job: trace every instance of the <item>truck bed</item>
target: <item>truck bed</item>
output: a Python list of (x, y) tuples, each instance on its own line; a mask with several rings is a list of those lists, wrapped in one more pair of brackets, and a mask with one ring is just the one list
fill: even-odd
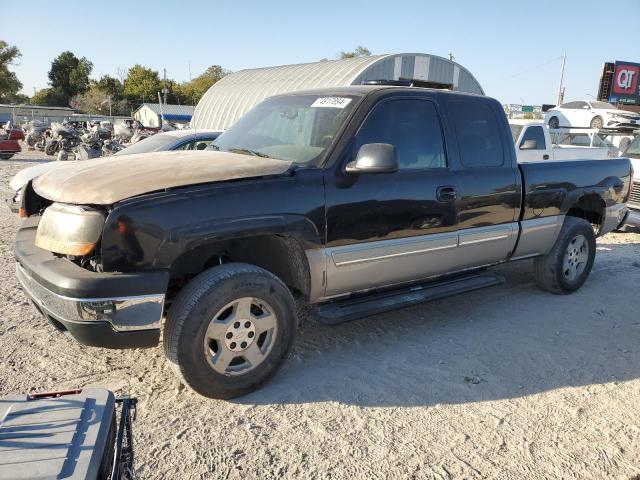
[(603, 208), (612, 208), (627, 201), (631, 176), (631, 171), (629, 159), (623, 158), (597, 160), (581, 159), (551, 162), (536, 162), (519, 164), (519, 168), (522, 178), (524, 201), (520, 220), (525, 220), (553, 215), (563, 215), (568, 212), (570, 205), (574, 204), (582, 197), (590, 195), (599, 197), (600, 201), (604, 202)]

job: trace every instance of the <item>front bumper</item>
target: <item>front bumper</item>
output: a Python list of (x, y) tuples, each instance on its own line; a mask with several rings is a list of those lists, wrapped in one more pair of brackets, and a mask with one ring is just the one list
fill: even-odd
[(158, 344), (165, 294), (168, 281), (168, 272), (162, 271), (135, 273), (104, 273), (85, 270), (67, 259), (58, 257), (52, 253), (34, 246), (36, 223), (27, 219), (17, 233), (15, 246), (16, 274), (26, 293), (40, 312), (59, 330), (69, 334), (82, 344), (107, 348), (134, 348), (151, 347)]
[(613, 120), (609, 120), (605, 126), (606, 128), (617, 129), (632, 129), (630, 130), (636, 129), (640, 127), (640, 122), (624, 119), (617, 119)]
[(623, 225), (626, 225), (631, 227), (640, 228), (640, 210), (636, 210), (630, 208), (623, 222)]
[(20, 199), (20, 192), (12, 192), (11, 194), (4, 197), (4, 201), (7, 206), (12, 213), (19, 213)]

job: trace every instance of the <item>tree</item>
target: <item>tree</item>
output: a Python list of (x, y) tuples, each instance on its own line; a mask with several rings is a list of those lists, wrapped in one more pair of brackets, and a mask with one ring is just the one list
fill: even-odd
[(25, 97), (18, 94), (23, 85), (18, 79), (15, 73), (9, 70), (9, 65), (15, 65), (15, 60), (22, 56), (16, 46), (10, 46), (4, 41), (0, 40), (0, 102), (12, 102), (19, 101)]
[(118, 99), (99, 87), (99, 82), (91, 81), (91, 85), (87, 91), (73, 97), (70, 101), (70, 106), (74, 109), (81, 113), (109, 115), (109, 114), (118, 115), (127, 114), (129, 111), (127, 100)]
[(59, 104), (66, 105), (73, 96), (83, 93), (89, 89), (89, 76), (94, 65), (84, 57), (79, 59), (71, 51), (65, 51), (53, 60), (50, 70), (48, 74), (51, 86), (62, 100)]
[(210, 87), (230, 72), (219, 65), (212, 65), (205, 70), (205, 72), (188, 82), (186, 82), (179, 86), (180, 93), (183, 103), (187, 103), (195, 105)]
[(362, 46), (357, 46), (353, 51), (349, 52), (341, 51), (339, 55), (339, 59), (346, 59), (366, 56), (370, 56), (372, 55), (371, 51), (367, 48)]
[(45, 88), (36, 92), (31, 98), (29, 103), (35, 105), (44, 105), (63, 106), (68, 104), (68, 99), (67, 101), (64, 93), (57, 89), (51, 88)]
[(157, 102), (157, 94), (162, 88), (162, 83), (157, 72), (137, 64), (130, 68), (127, 77), (124, 81), (123, 96), (132, 102)]
[(105, 93), (111, 95), (112, 99), (118, 99), (122, 98), (123, 94), (123, 83), (117, 78), (112, 77), (108, 75), (103, 75), (96, 83), (97, 87)]

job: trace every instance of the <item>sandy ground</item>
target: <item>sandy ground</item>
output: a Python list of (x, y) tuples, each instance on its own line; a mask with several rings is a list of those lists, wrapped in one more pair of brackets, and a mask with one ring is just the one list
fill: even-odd
[[(138, 478), (257, 478), (324, 479), (451, 478), (548, 479), (552, 478), (631, 479), (640, 473), (640, 315), (634, 302), (640, 283), (640, 234), (610, 234), (599, 240), (595, 267), (585, 286), (573, 296), (554, 296), (535, 288), (527, 261), (498, 268), (507, 279), (506, 285), (333, 327), (307, 323), (299, 334), (290, 359), (270, 383), (251, 395), (230, 402), (207, 400), (186, 389), (180, 390), (160, 350), (112, 351), (82, 347), (58, 333), (35, 313), (15, 281), (11, 242), (19, 219), (0, 207), (0, 394), (100, 385), (139, 397), (139, 413), (135, 426)], [(0, 194), (8, 190), (7, 182), (15, 172), (36, 163), (37, 154), (29, 153), (0, 163)]]

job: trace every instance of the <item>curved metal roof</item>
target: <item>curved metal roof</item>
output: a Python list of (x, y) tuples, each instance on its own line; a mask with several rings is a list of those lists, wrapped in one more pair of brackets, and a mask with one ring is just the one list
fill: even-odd
[(435, 55), (415, 53), (381, 55), (330, 61), (243, 70), (226, 76), (211, 87), (202, 98), (196, 107), (191, 123), (194, 128), (222, 130), (226, 129), (251, 108), (266, 98), (277, 94), (322, 87), (336, 87), (361, 84), (364, 80), (396, 80), (400, 78), (410, 78), (452, 84), (455, 90), (481, 94), (485, 94), (480, 85), (469, 71), (457, 63)]

